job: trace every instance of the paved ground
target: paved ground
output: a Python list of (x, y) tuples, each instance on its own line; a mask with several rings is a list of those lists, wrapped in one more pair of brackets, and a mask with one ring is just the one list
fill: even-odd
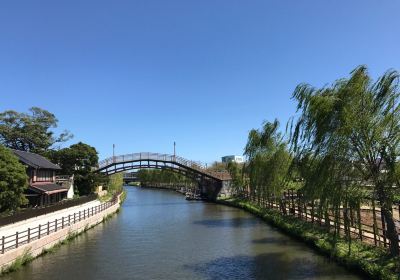
[(100, 204), (100, 201), (96, 200), (78, 206), (72, 207), (54, 212), (49, 214), (40, 216), (27, 220), (6, 226), (0, 227), (0, 238), (3, 236), (7, 236), (15, 234), (17, 231), (20, 232), (27, 230), (29, 227), (32, 228), (36, 227), (40, 224), (47, 224), (47, 222), (51, 222), (56, 219), (60, 219), (67, 216), (87, 209)]

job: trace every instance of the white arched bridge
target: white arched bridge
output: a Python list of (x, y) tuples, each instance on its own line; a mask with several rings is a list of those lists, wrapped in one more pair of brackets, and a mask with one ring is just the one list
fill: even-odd
[(101, 173), (108, 175), (131, 170), (150, 169), (167, 169), (179, 173), (196, 180), (198, 184), (201, 195), (206, 199), (211, 200), (215, 200), (223, 185), (230, 182), (231, 178), (228, 172), (217, 172), (209, 170), (203, 165), (201, 163), (185, 159), (179, 156), (164, 154), (146, 152), (136, 153), (111, 157), (104, 160), (100, 161), (98, 167), (95, 171)]

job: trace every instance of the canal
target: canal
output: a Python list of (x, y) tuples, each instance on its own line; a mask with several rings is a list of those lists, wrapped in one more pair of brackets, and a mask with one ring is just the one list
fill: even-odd
[(184, 197), (174, 192), (127, 187), (128, 195), (119, 214), (106, 222), (86, 232), (54, 252), (40, 257), (18, 271), (5, 276), (4, 279), (58, 279), (62, 280), (103, 279), (283, 279), (361, 279), (318, 254), (305, 245), (286, 236), (249, 214), (241, 210), (211, 203), (185, 201)]

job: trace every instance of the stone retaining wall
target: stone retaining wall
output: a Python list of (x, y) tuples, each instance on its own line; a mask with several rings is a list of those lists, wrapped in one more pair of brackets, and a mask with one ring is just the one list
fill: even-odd
[(6, 252), (0, 256), (0, 271), (8, 268), (13, 262), (27, 254), (32, 257), (35, 257), (43, 253), (44, 250), (49, 249), (66, 239), (70, 236), (81, 232), (88, 228), (92, 227), (102, 222), (105, 217), (116, 212), (120, 206), (120, 197), (118, 197), (118, 200), (115, 204), (101, 212), (84, 220), (58, 230), (58, 231), (51, 233), (27, 244), (21, 246), (17, 248)]

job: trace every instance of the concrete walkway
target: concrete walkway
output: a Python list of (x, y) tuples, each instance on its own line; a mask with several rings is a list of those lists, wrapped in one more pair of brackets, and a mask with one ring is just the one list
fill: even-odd
[(61, 219), (61, 218), (93, 207), (101, 204), (99, 200), (96, 200), (80, 205), (64, 209), (51, 213), (26, 220), (16, 223), (0, 227), (0, 238), (3, 236), (9, 236), (14, 234), (17, 232), (21, 232), (26, 230), (30, 228), (38, 227), (40, 225), (47, 224), (47, 222), (52, 222), (56, 219)]

